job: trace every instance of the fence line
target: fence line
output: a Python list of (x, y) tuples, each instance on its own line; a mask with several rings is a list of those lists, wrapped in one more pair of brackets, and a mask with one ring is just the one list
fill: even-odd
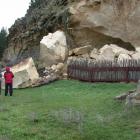
[(109, 61), (105, 60), (101, 61), (93, 61), (78, 59), (76, 60), (71, 60), (68, 66), (68, 77), (72, 79), (74, 79), (91, 82), (133, 82), (131, 81), (136, 82), (140, 79), (140, 60), (125, 60), (116, 62), (114, 61)]

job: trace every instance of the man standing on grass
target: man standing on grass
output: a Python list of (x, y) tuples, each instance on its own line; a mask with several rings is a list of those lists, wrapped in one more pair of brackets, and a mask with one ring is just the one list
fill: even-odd
[(13, 80), (14, 76), (12, 72), (11, 72), (9, 67), (6, 67), (6, 72), (4, 73), (5, 85), (5, 95), (6, 97), (9, 92), (10, 94), (11, 97), (13, 93)]

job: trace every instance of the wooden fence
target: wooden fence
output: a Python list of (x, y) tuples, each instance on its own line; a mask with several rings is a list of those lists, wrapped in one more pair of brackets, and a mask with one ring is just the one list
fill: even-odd
[(68, 66), (68, 77), (72, 79), (74, 79), (91, 82), (132, 82), (137, 82), (140, 78), (140, 60), (125, 60), (117, 62), (113, 61), (93, 61), (78, 59), (76, 60), (71, 60)]

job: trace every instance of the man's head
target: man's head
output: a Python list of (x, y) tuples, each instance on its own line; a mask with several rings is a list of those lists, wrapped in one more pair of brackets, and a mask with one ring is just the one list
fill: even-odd
[(10, 67), (6, 67), (6, 72), (9, 72), (10, 71)]

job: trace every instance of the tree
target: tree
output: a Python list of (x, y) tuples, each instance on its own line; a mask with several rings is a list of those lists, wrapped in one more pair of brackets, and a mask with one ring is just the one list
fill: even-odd
[(3, 27), (0, 32), (0, 60), (2, 58), (4, 50), (7, 48), (8, 44), (7, 36), (7, 32)]
[(30, 6), (33, 8), (37, 7), (41, 4), (41, 0), (31, 0), (30, 2)]

